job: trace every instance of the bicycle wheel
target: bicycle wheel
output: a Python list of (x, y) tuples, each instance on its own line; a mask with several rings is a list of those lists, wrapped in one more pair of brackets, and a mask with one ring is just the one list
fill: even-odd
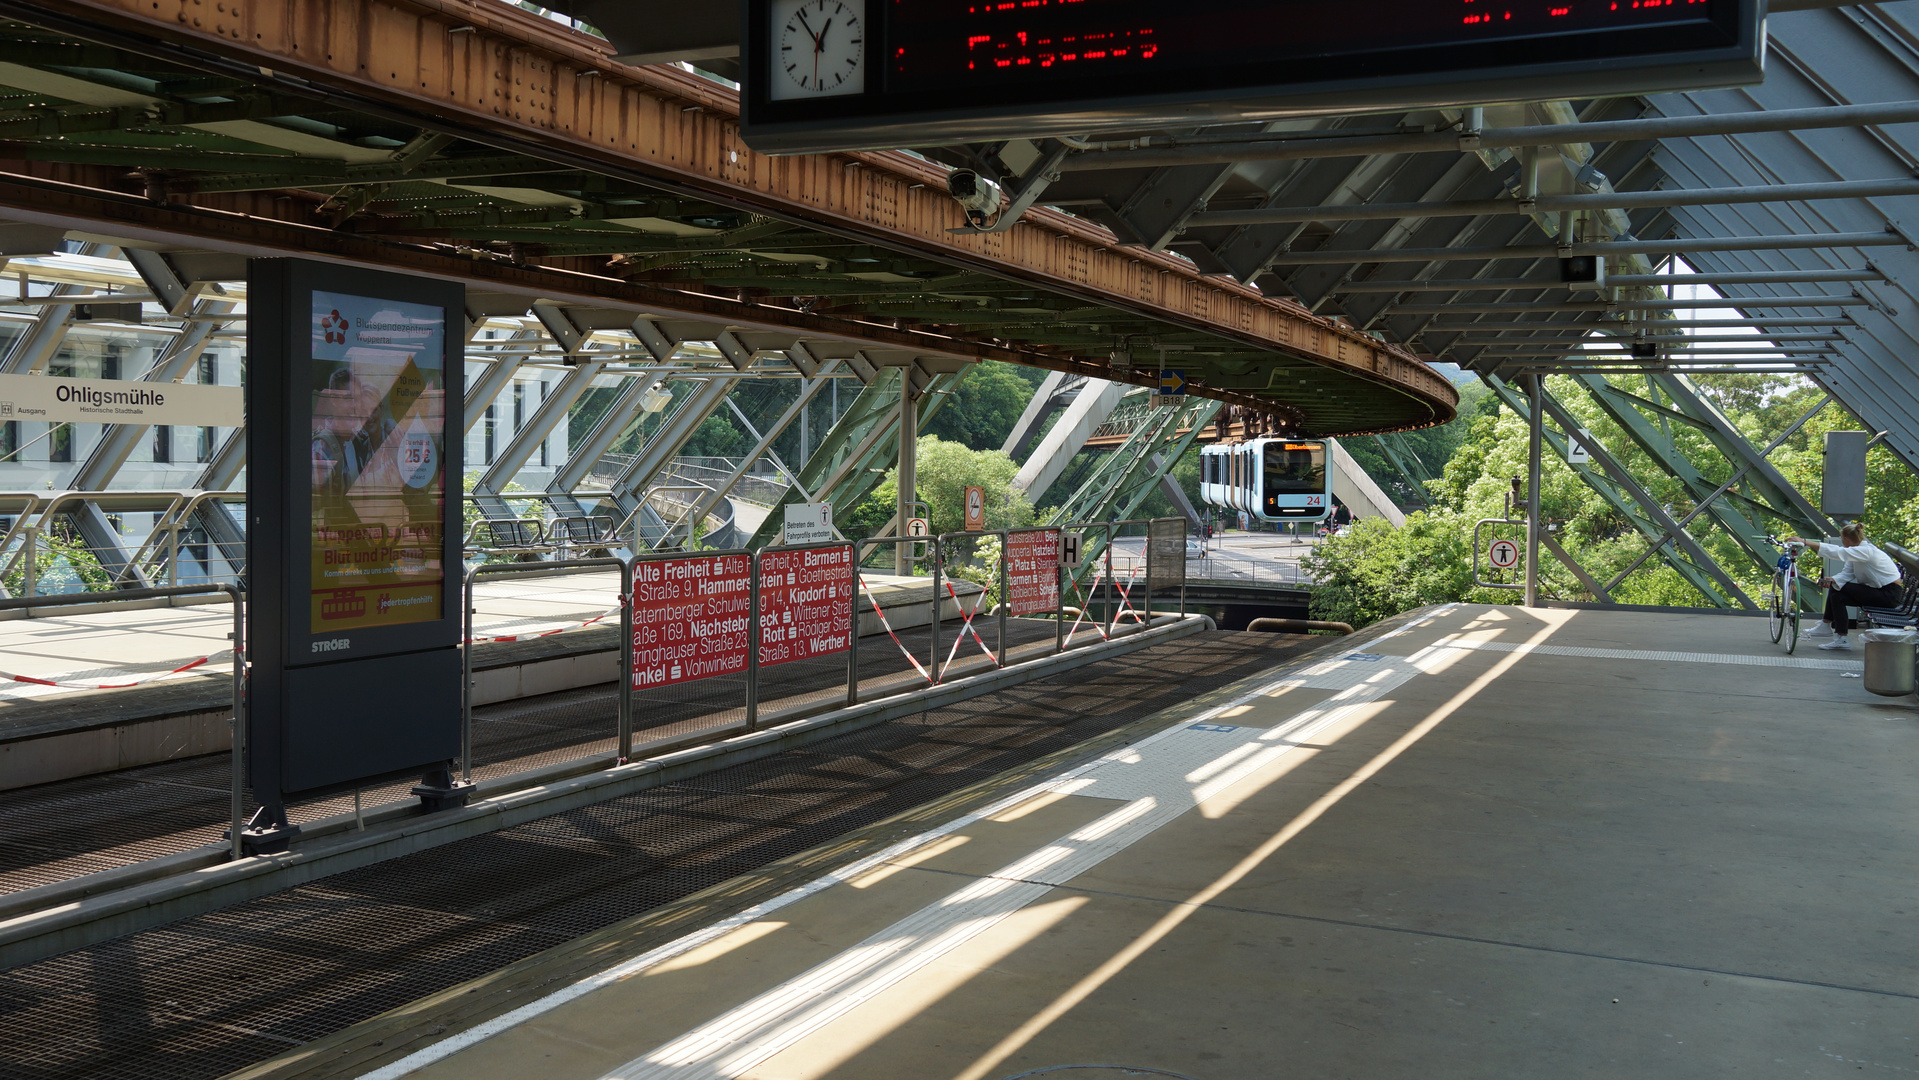
[(1784, 609), (1783, 605), (1784, 587), (1783, 575), (1776, 573), (1772, 581), (1772, 587), (1765, 599), (1769, 634), (1771, 642), (1778, 643), (1781, 639), (1784, 627)]
[(1801, 616), (1796, 575), (1788, 578), (1784, 602), (1784, 614), (1786, 645), (1786, 651), (1789, 656), (1794, 652), (1798, 638)]

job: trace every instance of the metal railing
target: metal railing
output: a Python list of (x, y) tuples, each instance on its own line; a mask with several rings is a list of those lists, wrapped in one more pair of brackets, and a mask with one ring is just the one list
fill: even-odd
[[(246, 687), (245, 594), (234, 585), (222, 583), (128, 590), (117, 594), (116, 599), (143, 600), (223, 592), (229, 597), (233, 611), (233, 626), (230, 635), (233, 647), (230, 766), (230, 832), (232, 857), (237, 860), (244, 857), (243, 839), (245, 786)], [(0, 598), (0, 611), (69, 606), (97, 602), (97, 596), (90, 594), (69, 594), (57, 596)]]
[(461, 780), (470, 782), (472, 766), (472, 711), (475, 586), (479, 578), (538, 572), (543, 576), (617, 567), (620, 579), (621, 639), (621, 686), (618, 695), (618, 738), (623, 762), (630, 747), (632, 723), (631, 680), (625, 674), (631, 671), (633, 646), (631, 560), (608, 558), (532, 563), (485, 564), (468, 569), (463, 580), (461, 722)]

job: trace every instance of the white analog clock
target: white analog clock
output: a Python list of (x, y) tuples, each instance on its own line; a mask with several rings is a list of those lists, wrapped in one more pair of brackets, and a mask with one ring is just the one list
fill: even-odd
[(862, 93), (865, 89), (864, 0), (774, 0), (769, 6), (769, 38), (772, 44), (769, 77), (769, 99), (790, 100)]

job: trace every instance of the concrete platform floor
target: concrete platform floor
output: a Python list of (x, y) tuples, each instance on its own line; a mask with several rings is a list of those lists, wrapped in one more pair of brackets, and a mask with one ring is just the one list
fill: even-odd
[[(232, 610), (226, 603), (194, 603), (176, 607), (137, 607), (72, 614), (48, 614), (33, 618), (0, 620), (0, 702), (72, 692), (82, 686), (49, 686), (5, 680), (18, 674), (61, 683), (90, 684), (138, 680), (161, 674), (201, 657), (214, 656), (214, 660), (191, 670), (193, 675), (230, 677)], [(617, 614), (618, 594), (617, 572), (611, 570), (562, 575), (481, 578), (475, 585), (475, 636), (481, 640), (576, 627), (586, 620)], [(882, 594), (894, 589), (925, 588), (924, 581), (868, 572), (862, 575), (870, 588)]]
[(1011, 790), (984, 788), (967, 814), (676, 942), (623, 958), (609, 939), (602, 973), (541, 983), (538, 966), (450, 991), (448, 1001), (500, 994), (495, 1020), (447, 1035), (366, 1076), (476, 1080), (737, 1077), (759, 1080), (1170, 1076), (1201, 1080), (1299, 1078), (1848, 1076), (1919, 1073), (1919, 702), (1864, 692), (1856, 658), (1781, 653), (1754, 618), (1457, 606), (1304, 668), (1256, 678), (1145, 722), (1132, 744)]

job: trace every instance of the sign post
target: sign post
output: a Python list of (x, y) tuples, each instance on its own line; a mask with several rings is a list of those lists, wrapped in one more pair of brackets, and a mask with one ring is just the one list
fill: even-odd
[(248, 771), (259, 809), (242, 837), (249, 852), (283, 851), (297, 829), (286, 820), (286, 801), (361, 788), (413, 774), (424, 779), (414, 790), (429, 811), (464, 804), (467, 791), (452, 778), (451, 763), (461, 752), (461, 595), (461, 499), (464, 366), (459, 344), (465, 292), (458, 284), (291, 259), (259, 259), (249, 262), (247, 452), (251, 475), (247, 530), (251, 656)]

